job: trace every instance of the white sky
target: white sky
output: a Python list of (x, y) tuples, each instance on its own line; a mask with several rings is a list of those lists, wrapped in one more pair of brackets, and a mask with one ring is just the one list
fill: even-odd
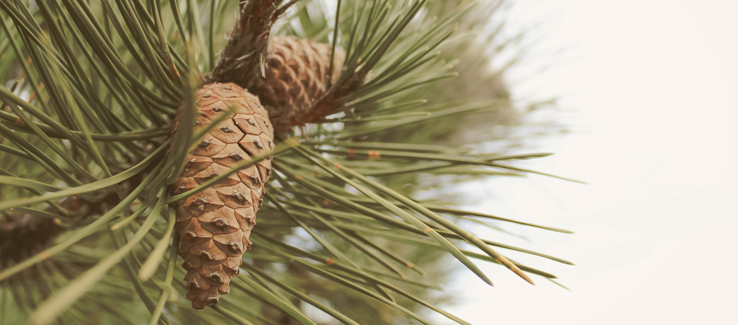
[[(502, 237), (493, 231), (486, 237), (548, 253), (574, 262), (577, 266), (567, 266), (537, 258), (525, 258), (508, 254), (518, 260), (554, 273), (572, 291), (566, 291), (536, 276), (537, 287), (531, 286), (495, 265), (485, 268), (497, 287), (489, 288), (468, 271), (447, 289), (463, 293), (464, 301), (447, 310), (475, 324), (738, 324), (738, 281), (735, 276), (738, 262), (732, 253), (738, 246), (738, 118), (738, 1), (645, 1), (525, 0), (517, 2), (512, 20), (520, 24), (531, 24), (543, 20), (543, 39), (531, 55), (545, 63), (557, 49), (568, 48), (560, 64), (521, 87), (532, 93), (563, 94), (562, 107), (577, 111), (571, 118), (575, 132), (556, 141), (547, 141), (544, 149), (557, 155), (525, 163), (527, 167), (589, 182), (586, 186), (538, 176), (525, 179), (494, 179), (466, 188), (482, 203), (474, 208), (498, 215), (574, 230), (574, 236), (518, 227), (507, 227), (529, 239)], [(530, 73), (517, 79), (531, 80)], [(439, 317), (439, 323), (450, 323)]]

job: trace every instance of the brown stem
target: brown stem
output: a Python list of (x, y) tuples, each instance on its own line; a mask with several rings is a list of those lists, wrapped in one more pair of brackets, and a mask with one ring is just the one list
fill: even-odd
[(294, 4), (294, 0), (280, 7), (282, 0), (252, 0), (240, 2), (240, 17), (236, 24), (228, 42), (209, 78), (211, 82), (218, 82), (223, 83), (232, 82), (248, 89), (253, 87), (257, 77), (263, 77), (264, 72), (270, 33), (272, 26), (279, 16), (285, 12), (288, 7)]

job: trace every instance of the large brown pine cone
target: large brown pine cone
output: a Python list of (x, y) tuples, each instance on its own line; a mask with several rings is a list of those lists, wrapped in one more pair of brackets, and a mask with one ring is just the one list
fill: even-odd
[[(286, 131), (293, 126), (306, 124), (303, 118), (318, 99), (325, 94), (331, 53), (331, 45), (317, 42), (307, 39), (300, 39), (293, 37), (275, 36), (270, 40), (265, 78), (259, 78), (257, 90), (263, 104), (268, 108), (272, 123), (277, 130), (281, 132)], [(332, 78), (334, 82), (340, 74), (345, 54), (341, 51), (337, 50), (334, 56), (334, 64)]]
[[(255, 215), (262, 203), (264, 185), (271, 173), (271, 161), (266, 159), (241, 170), (220, 182), (178, 203), (176, 227), (181, 237), (179, 253), (185, 260), (183, 266), (187, 271), (186, 280), (188, 288), (187, 298), (192, 301), (193, 308), (200, 309), (218, 302), (220, 295), (228, 293), (230, 279), (238, 274), (244, 252), (252, 246), (248, 236), (255, 223)], [(214, 177), (227, 171), (240, 161), (273, 150), (273, 129), (266, 111), (261, 105), (259, 99), (234, 83), (212, 83), (204, 86), (195, 93), (196, 111), (195, 132), (217, 119), (218, 115), (233, 109), (230, 117), (214, 128), (199, 141), (189, 153), (184, 171), (174, 184), (174, 194), (183, 193)], [(176, 117), (173, 127), (175, 133), (180, 116)]]

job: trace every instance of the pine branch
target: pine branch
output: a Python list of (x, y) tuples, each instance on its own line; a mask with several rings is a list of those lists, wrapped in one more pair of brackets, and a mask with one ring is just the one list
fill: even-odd
[(264, 76), (270, 32), (274, 23), (287, 9), (300, 0), (293, 0), (283, 5), (281, 0), (245, 0), (240, 3), (240, 12), (239, 17), (231, 34), (229, 40), (209, 78), (211, 82), (233, 82), (247, 89), (252, 88), (256, 79)]
[[(402, 187), (408, 183), (419, 191), (444, 189), (442, 199), (448, 203), (450, 182), (437, 182), (439, 175), (521, 175), (535, 172), (497, 162), (543, 155), (487, 155), (456, 147), (411, 145), (435, 141), (432, 132), (415, 132), (421, 122), (428, 131), (455, 131), (468, 126), (457, 119), (474, 113), (507, 109), (498, 99), (470, 100), (447, 87), (452, 96), (439, 100), (441, 80), (454, 76), (459, 43), (465, 38), (454, 31), (479, 1), (369, 0), (340, 0), (334, 17), (325, 1), (301, 1), (273, 34), (321, 44), (323, 56), (320, 84), (293, 79), (312, 92), (305, 111), (295, 116), (285, 128), (307, 124), (303, 143), (285, 141), (274, 151), (249, 157), (255, 161), (270, 158), (276, 167), (268, 187), (269, 197), (260, 211), (254, 248), (238, 260), (244, 263), (231, 291), (214, 307), (195, 312), (187, 306), (185, 272), (177, 262), (178, 244), (170, 240), (181, 223), (173, 220), (175, 202), (220, 188), (214, 199), (231, 195), (216, 183), (233, 179), (251, 162), (242, 161), (213, 173), (204, 172), (173, 197), (169, 185), (182, 172), (190, 149), (201, 136), (224, 121), (217, 119), (200, 131), (186, 122), (170, 137), (169, 122), (179, 106), (181, 120), (206, 120), (195, 108), (201, 67), (214, 68), (207, 82), (236, 81), (267, 102), (256, 81), (263, 81), (274, 39), (269, 36), (277, 18), (298, 1), (275, 0), (227, 1), (182, 0), (93, 2), (52, 0), (36, 1), (0, 1), (0, 75), (10, 88), (0, 87), (0, 145), (3, 167), (0, 177), (0, 213), (26, 218), (29, 214), (58, 224), (64, 233), (45, 244), (41, 239), (20, 245), (35, 250), (0, 271), (0, 323), (21, 323), (36, 309), (36, 320), (49, 321), (57, 313), (59, 323), (158, 321), (165, 314), (174, 323), (268, 322), (291, 317), (307, 322), (304, 306), (313, 305), (344, 323), (395, 323), (418, 316), (425, 307), (460, 323), (464, 322), (438, 308), (438, 300), (427, 301), (426, 290), (437, 289), (438, 260), (450, 254), (483, 279), (487, 278), (476, 265), (477, 261), (505, 264), (509, 268), (548, 278), (555, 276), (501, 257), (492, 247), (504, 249), (512, 258), (524, 253), (568, 264), (565, 260), (469, 234), (463, 221), (483, 222), (480, 218), (562, 232), (563, 230), (412, 199), (415, 190)], [(0, 235), (0, 249), (14, 249), (14, 237)], [(20, 229), (24, 225), (0, 218), (0, 228)], [(465, 241), (474, 244), (480, 252), (460, 249)], [(224, 48), (219, 61), (213, 66), (215, 49)], [(232, 27), (229, 41), (217, 37)], [(216, 128), (231, 135), (234, 128)], [(398, 128), (413, 129), (407, 137)], [(486, 21), (488, 10), (478, 10)], [(246, 115), (243, 125), (254, 123)], [(511, 231), (495, 226), (502, 234)], [(277, 314), (262, 315), (266, 309)], [(238, 10), (238, 17), (226, 14)]]

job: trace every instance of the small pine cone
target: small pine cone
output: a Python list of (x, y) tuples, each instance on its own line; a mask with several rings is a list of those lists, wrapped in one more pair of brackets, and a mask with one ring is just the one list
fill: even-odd
[[(270, 116), (275, 128), (280, 132), (288, 131), (293, 125), (305, 125), (303, 118), (313, 105), (326, 91), (328, 72), (330, 65), (331, 45), (317, 42), (307, 39), (300, 39), (293, 37), (276, 36), (271, 39), (264, 79), (260, 78), (257, 86), (258, 92), (263, 103), (268, 108)], [(332, 78), (334, 82), (338, 78), (346, 55), (342, 51), (336, 50)]]
[[(265, 159), (234, 174), (209, 188), (178, 202), (176, 227), (181, 237), (179, 253), (184, 259), (183, 267), (187, 270), (186, 280), (188, 288), (187, 298), (192, 301), (192, 308), (200, 309), (217, 303), (221, 295), (228, 293), (231, 278), (238, 274), (244, 252), (252, 246), (249, 240), (250, 231), (255, 225), (255, 215), (262, 203), (264, 185), (271, 173), (271, 159)], [(233, 83), (212, 83), (204, 86), (195, 93), (196, 115), (195, 132), (215, 120), (221, 112), (227, 112), (232, 108), (231, 118), (223, 121), (202, 138), (188, 154), (186, 166), (179, 178), (173, 184), (174, 194), (182, 193), (194, 188), (211, 178), (226, 172), (240, 161), (273, 150), (273, 129), (267, 113), (257, 97)], [(172, 125), (175, 133), (179, 120), (179, 114)]]

